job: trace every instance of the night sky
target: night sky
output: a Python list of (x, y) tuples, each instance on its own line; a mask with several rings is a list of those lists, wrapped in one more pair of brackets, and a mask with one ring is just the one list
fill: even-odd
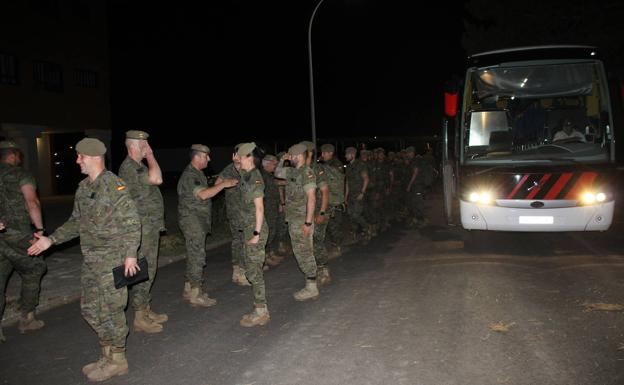
[[(153, 134), (150, 140), (155, 148), (186, 147), (189, 143), (202, 142), (211, 145), (229, 145), (248, 140), (266, 141), (277, 140), (295, 141), (311, 138), (308, 76), (307, 29), (309, 19), (317, 0), (277, 1), (231, 1), (216, 2), (179, 2), (162, 5), (152, 2), (145, 6), (125, 1), (110, 1), (109, 19), (111, 53), (113, 128), (116, 138), (128, 129), (144, 129)], [(441, 2), (422, 6), (410, 1), (324, 0), (314, 21), (313, 46), (318, 137), (427, 135), (439, 132), (442, 109), (442, 84), (454, 73), (462, 70), (465, 54), (461, 48), (462, 7), (453, 8)], [(433, 21), (435, 28), (427, 27)]]

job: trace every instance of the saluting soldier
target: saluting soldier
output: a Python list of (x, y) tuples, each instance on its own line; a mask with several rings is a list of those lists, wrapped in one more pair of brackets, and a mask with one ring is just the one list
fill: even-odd
[[(138, 252), (140, 256), (145, 257), (148, 263), (149, 280), (136, 284), (130, 288), (130, 303), (135, 311), (134, 330), (150, 333), (157, 333), (163, 330), (162, 324), (168, 320), (168, 315), (155, 313), (151, 309), (151, 296), (150, 292), (157, 272), (160, 232), (165, 230), (164, 223), (164, 204), (162, 195), (158, 186), (163, 182), (161, 169), (148, 142), (149, 134), (143, 131), (131, 130), (126, 132), (126, 140), (127, 156), (120, 166), (119, 175), (125, 182), (128, 191), (135, 202), (141, 219), (141, 244)], [(142, 162), (145, 158), (147, 166)]]

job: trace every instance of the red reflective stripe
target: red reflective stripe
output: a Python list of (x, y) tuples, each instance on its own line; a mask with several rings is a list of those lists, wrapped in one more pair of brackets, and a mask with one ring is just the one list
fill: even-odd
[(512, 191), (507, 197), (507, 199), (513, 199), (513, 198), (520, 188), (525, 182), (528, 179), (529, 175), (527, 174), (525, 174), (522, 178), (516, 185)]
[(553, 174), (545, 174), (541, 179), (539, 182), (539, 187), (532, 189), (528, 195), (527, 195), (526, 199), (533, 199), (541, 189), (541, 185), (542, 186), (549, 180), (552, 175)]
[(544, 198), (544, 200), (548, 200), (555, 199), (566, 184), (571, 178), (573, 174), (571, 173), (563, 173)]
[(578, 180), (572, 188), (566, 195), (564, 199), (578, 199), (579, 194), (580, 194), (586, 190), (590, 190), (594, 180), (597, 176), (597, 173), (593, 172), (583, 172)]

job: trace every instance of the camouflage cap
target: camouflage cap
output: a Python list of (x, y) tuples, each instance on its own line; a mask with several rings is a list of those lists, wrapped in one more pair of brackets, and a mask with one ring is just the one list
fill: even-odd
[(277, 161), (277, 157), (271, 154), (268, 154), (264, 156), (263, 160), (266, 161)]
[(126, 132), (126, 138), (129, 139), (147, 140), (149, 138), (149, 134), (143, 131), (135, 130), (130, 130)]
[(191, 150), (196, 151), (203, 152), (207, 154), (211, 153), (210, 152), (210, 148), (202, 144), (194, 144), (191, 146)]
[(405, 149), (406, 152), (410, 152), (415, 153), (415, 148), (412, 146), (410, 146), (406, 148)]
[(357, 153), (357, 149), (354, 147), (348, 147), (345, 149), (345, 153), (352, 153), (356, 154)]
[(105, 154), (107, 150), (103, 142), (95, 138), (88, 138), (88, 137), (81, 140), (76, 144), (75, 148), (76, 152), (83, 155), (92, 156), (101, 156)]
[(242, 156), (247, 156), (252, 153), (255, 148), (257, 147), (255, 143), (253, 142), (249, 142), (251, 143), (243, 143), (238, 146), (237, 155)]
[(298, 155), (303, 154), (307, 151), (307, 147), (303, 144), (299, 143), (294, 145), (289, 148), (288, 153), (291, 155)]
[(241, 147), (244, 144), (246, 143), (238, 143), (238, 144), (234, 146), (234, 152), (235, 154), (238, 150), (240, 146)]
[(333, 144), (323, 144), (321, 147), (321, 152), (334, 152), (335, 150), (335, 148)]
[(307, 151), (314, 151), (316, 148), (315, 144), (313, 142), (309, 141), (303, 141), (299, 143), (303, 145), (306, 147)]
[(19, 148), (15, 142), (10, 140), (3, 140), (5, 141), (0, 141), (0, 149), (19, 149)]

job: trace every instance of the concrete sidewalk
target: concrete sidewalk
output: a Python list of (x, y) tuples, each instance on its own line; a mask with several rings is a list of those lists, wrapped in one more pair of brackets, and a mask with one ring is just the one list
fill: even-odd
[[(66, 244), (51, 248), (44, 256), (48, 269), (42, 280), (39, 302), (36, 312), (40, 314), (53, 308), (78, 300), (80, 296), (80, 271), (83, 261), (78, 238)], [(161, 238), (161, 249), (158, 266), (161, 267), (185, 258), (183, 243), (175, 247), (165, 247), (166, 241), (175, 240), (179, 243), (184, 241), (175, 238), (180, 236), (177, 227), (177, 218), (174, 212), (177, 204), (177, 199), (168, 197), (168, 190), (164, 191), (166, 206), (166, 227), (171, 230)], [(73, 205), (73, 195), (46, 199), (42, 199), (42, 208), (47, 229), (51, 233), (58, 227), (70, 216)], [(2, 326), (9, 326), (17, 322), (20, 316), (17, 303), (20, 295), (21, 285), (21, 277), (15, 270), (10, 277), (6, 290), (6, 305), (2, 321)], [(229, 234), (223, 227), (216, 224), (215, 233), (207, 238), (206, 250), (211, 250), (222, 246), (230, 242)]]

